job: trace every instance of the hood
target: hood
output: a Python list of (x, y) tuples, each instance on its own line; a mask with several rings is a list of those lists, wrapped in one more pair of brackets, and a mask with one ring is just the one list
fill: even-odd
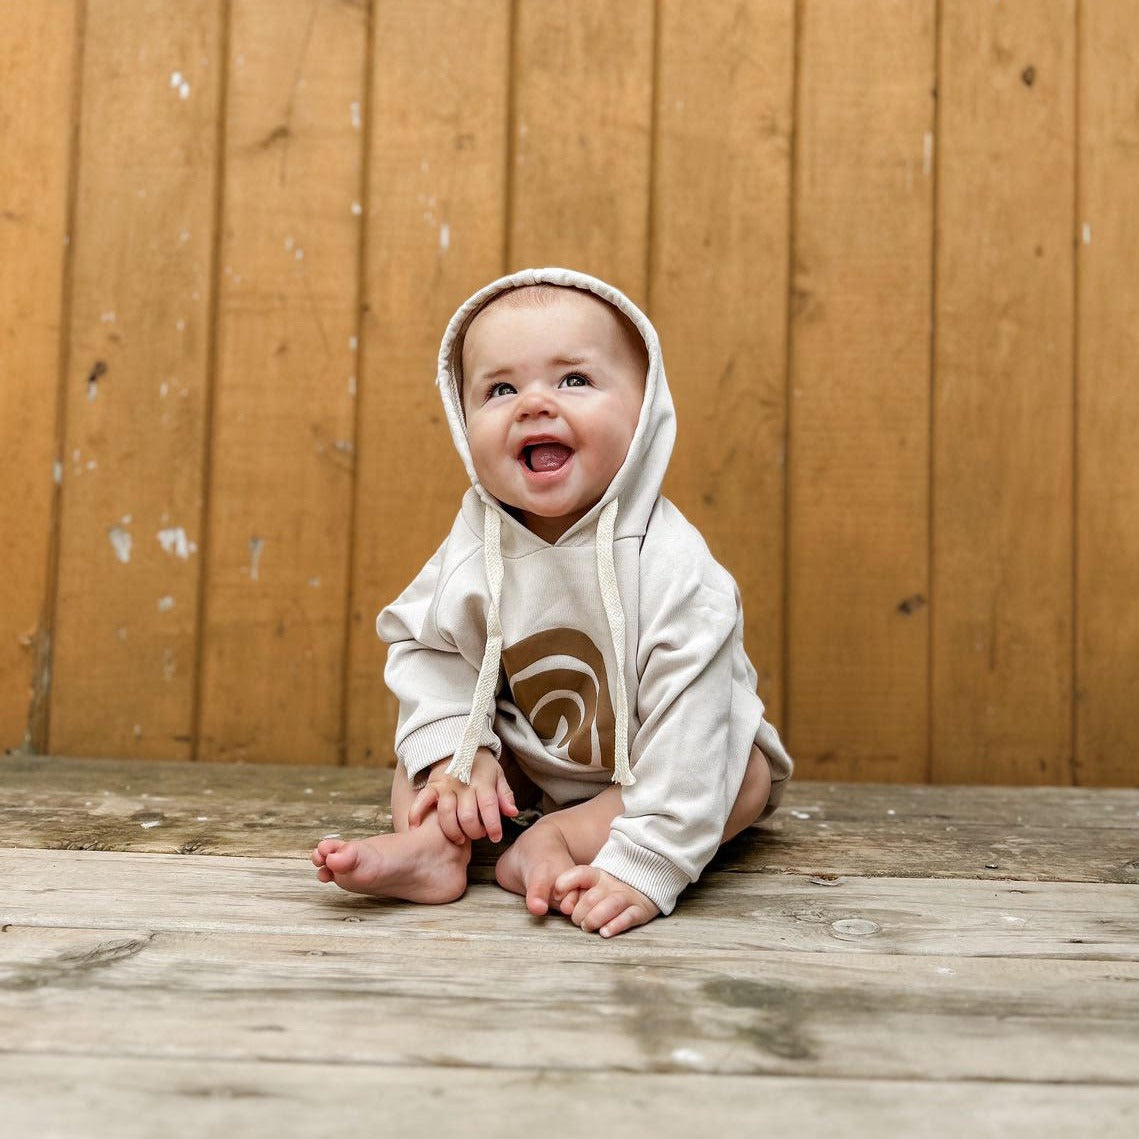
[(642, 337), (648, 358), (645, 392), (639, 420), (624, 462), (598, 504), (559, 539), (557, 545), (577, 545), (592, 542), (601, 513), (612, 500), (620, 499), (614, 537), (643, 536), (660, 491), (675, 439), (675, 413), (665, 375), (657, 333), (645, 314), (620, 291), (595, 277), (564, 268), (525, 269), (498, 279), (475, 293), (455, 312), (445, 332), (438, 357), (437, 382), (455, 445), (473, 486), (485, 505), (502, 516), (502, 540), (512, 548), (546, 545), (506, 511), (480, 484), (472, 462), (459, 386), (463, 338), (472, 320), (495, 296), (520, 287), (541, 284), (576, 288), (596, 295), (624, 313)]

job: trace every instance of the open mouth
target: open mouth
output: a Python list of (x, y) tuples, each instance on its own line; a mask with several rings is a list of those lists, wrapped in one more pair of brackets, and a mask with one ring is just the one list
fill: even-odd
[(537, 473), (548, 473), (560, 470), (573, 455), (572, 449), (561, 443), (550, 441), (545, 441), (523, 446), (520, 458), (524, 465), (530, 470)]

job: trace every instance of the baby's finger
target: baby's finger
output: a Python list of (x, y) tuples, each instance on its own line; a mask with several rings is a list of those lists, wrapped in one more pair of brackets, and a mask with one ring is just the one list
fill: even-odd
[(429, 784), (418, 793), (411, 806), (408, 813), (408, 822), (410, 827), (416, 827), (420, 825), (432, 807), (436, 805), (439, 799), (439, 793), (437, 788)]
[(580, 897), (580, 891), (575, 889), (570, 892), (560, 899), (558, 903), (558, 908), (563, 915), (569, 917), (576, 907)]
[(604, 890), (596, 888), (583, 892), (570, 917), (573, 923), (584, 928), (583, 924), (596, 907), (608, 896)]
[(515, 817), (519, 812), (513, 790), (500, 767), (496, 781), (496, 793), (498, 809), (501, 813), (511, 818)]
[(618, 894), (610, 894), (592, 907), (579, 924), (581, 929), (586, 932), (595, 932), (617, 917), (628, 905), (627, 899)]
[(462, 845), (466, 839), (458, 819), (456, 798), (453, 792), (448, 791), (439, 795), (436, 814), (441, 828), (444, 834), (449, 840), (457, 845)]
[(474, 791), (468, 787), (460, 795), (458, 802), (457, 817), (464, 836), (472, 840), (484, 837), (485, 833), (479, 814), (479, 806)]
[(600, 871), (590, 865), (578, 865), (560, 874), (553, 885), (558, 895), (565, 895), (571, 891), (589, 889), (597, 885), (600, 880)]
[(501, 842), (503, 833), (499, 807), (498, 795), (490, 787), (479, 791), (476, 796), (479, 814), (487, 837), (495, 843)]
[(633, 905), (628, 907), (615, 917), (600, 927), (598, 931), (603, 938), (610, 938), (636, 926), (644, 924), (648, 919), (648, 915), (644, 913), (643, 908), (637, 905)]

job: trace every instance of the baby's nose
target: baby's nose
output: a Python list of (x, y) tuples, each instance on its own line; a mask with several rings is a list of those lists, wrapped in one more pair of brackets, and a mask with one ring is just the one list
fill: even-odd
[(519, 416), (523, 418), (534, 416), (555, 414), (555, 402), (550, 393), (541, 388), (529, 388), (524, 391), (516, 405)]

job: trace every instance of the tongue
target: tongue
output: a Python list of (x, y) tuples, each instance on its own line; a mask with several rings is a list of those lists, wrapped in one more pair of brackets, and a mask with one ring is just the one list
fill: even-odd
[(543, 443), (532, 446), (529, 451), (529, 460), (531, 469), (540, 472), (554, 471), (560, 469), (568, 460), (572, 453), (571, 449), (560, 443)]

